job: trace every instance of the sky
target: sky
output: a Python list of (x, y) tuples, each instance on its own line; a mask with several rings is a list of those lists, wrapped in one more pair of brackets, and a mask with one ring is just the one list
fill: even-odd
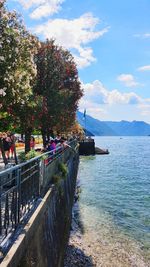
[(150, 17), (149, 13), (150, 9), (150, 0), (55, 0), (7, 0), (6, 3), (9, 10), (15, 10), (21, 14), (28, 29), (42, 40), (49, 38), (54, 38), (57, 44), (67, 48), (73, 55), (78, 68), (79, 76), (84, 91), (84, 95), (79, 104), (79, 109), (82, 113), (86, 108), (86, 113), (100, 120), (111, 121), (130, 120), (128, 121), (137, 120), (144, 121), (150, 123)]

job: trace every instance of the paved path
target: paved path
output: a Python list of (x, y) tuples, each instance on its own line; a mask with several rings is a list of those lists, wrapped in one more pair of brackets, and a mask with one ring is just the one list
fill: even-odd
[[(2, 159), (0, 159), (0, 172), (4, 170), (5, 168), (6, 170), (5, 164), (4, 164)], [(14, 164), (15, 162), (12, 158), (10, 161), (9, 159), (8, 165)]]
[(2, 171), (3, 170), (5, 166), (2, 159), (0, 159), (0, 171)]
[[(5, 169), (5, 163), (4, 165), (3, 160), (4, 159), (0, 158), (0, 172)], [(35, 149), (40, 148), (41, 149), (42, 148), (42, 144), (37, 144), (35, 147)], [(24, 148), (17, 148), (17, 154), (18, 156), (18, 152), (24, 151)], [(9, 164), (12, 164), (16, 162), (12, 159), (10, 159), (9, 162)]]

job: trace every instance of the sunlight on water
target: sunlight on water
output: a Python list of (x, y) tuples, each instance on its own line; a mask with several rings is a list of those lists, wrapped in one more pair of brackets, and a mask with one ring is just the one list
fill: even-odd
[[(82, 221), (84, 222), (85, 231), (94, 235), (97, 241), (111, 244), (109, 249), (118, 244), (124, 244), (122, 249), (128, 251), (132, 254), (132, 258), (140, 254), (139, 259), (143, 256), (147, 259), (150, 259), (150, 137), (124, 137), (121, 139), (118, 137), (96, 137), (96, 146), (109, 149), (110, 153), (109, 155), (102, 156), (98, 155), (89, 157), (81, 157), (80, 161), (79, 176), (82, 192), (80, 198), (80, 208)], [(139, 261), (139, 265), (134, 266), (144, 266)]]

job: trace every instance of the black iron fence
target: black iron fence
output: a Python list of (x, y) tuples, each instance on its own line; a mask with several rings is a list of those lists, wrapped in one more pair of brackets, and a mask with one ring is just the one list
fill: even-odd
[(66, 151), (67, 150), (74, 149), (77, 143), (76, 141), (73, 141), (66, 146), (59, 146), (53, 151), (47, 152), (24, 163), (15, 166), (0, 172), (0, 246), (3, 247), (13, 232), (17, 229), (19, 225), (25, 222), (35, 208), (37, 204), (37, 200), (41, 197), (44, 191), (43, 188), (46, 187), (47, 183), (50, 182), (50, 172), (52, 167), (52, 163), (58, 158), (62, 158)]

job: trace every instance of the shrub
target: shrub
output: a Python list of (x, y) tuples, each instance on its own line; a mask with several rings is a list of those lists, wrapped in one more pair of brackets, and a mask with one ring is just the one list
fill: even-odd
[(40, 153), (35, 151), (36, 150), (30, 150), (26, 155), (26, 160), (27, 160), (31, 159), (40, 155)]
[(18, 158), (20, 162), (24, 162), (33, 158), (40, 155), (40, 153), (35, 151), (36, 150), (33, 150), (29, 151), (26, 155), (25, 152), (21, 152), (18, 154)]
[(59, 184), (61, 180), (61, 177), (60, 176), (55, 174), (56, 175), (53, 175), (52, 179), (52, 183), (57, 184)]
[(26, 161), (26, 156), (25, 152), (21, 152), (18, 154), (18, 158), (20, 162), (22, 162)]
[(56, 174), (54, 175), (53, 175), (52, 179), (52, 183), (55, 184), (56, 187), (61, 198), (62, 197), (64, 196), (64, 191), (61, 185), (61, 183), (62, 177)]
[(63, 163), (59, 163), (58, 168), (59, 170), (62, 174), (62, 178), (66, 179), (65, 178), (67, 177), (68, 171), (67, 165)]

